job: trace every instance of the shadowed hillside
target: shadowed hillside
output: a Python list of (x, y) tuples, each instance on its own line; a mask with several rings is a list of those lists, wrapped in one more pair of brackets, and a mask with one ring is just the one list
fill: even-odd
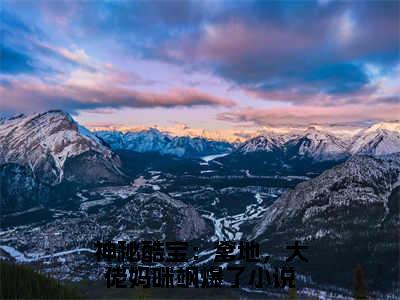
[(14, 298), (23, 299), (30, 298), (39, 299), (63, 299), (67, 298), (72, 299), (82, 298), (78, 292), (71, 288), (64, 285), (59, 282), (36, 272), (28, 267), (6, 262), (0, 262), (0, 283), (1, 281), (0, 296), (1, 299), (16, 299)]

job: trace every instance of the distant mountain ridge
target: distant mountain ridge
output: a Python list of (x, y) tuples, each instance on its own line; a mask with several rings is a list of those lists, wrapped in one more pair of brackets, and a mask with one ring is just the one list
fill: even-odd
[[(28, 226), (10, 239), (16, 248), (26, 249), (25, 239), (19, 245), (19, 238), (30, 235), (35, 241), (47, 238), (62, 251), (76, 247), (88, 247), (101, 238), (114, 239), (206, 240), (212, 235), (220, 239), (231, 236), (227, 229), (234, 228), (247, 239), (256, 239), (273, 259), (281, 260), (285, 248), (296, 240), (310, 247), (304, 254), (309, 260), (308, 265), (294, 262), (300, 285), (302, 280), (310, 278), (316, 283), (330, 284), (348, 288), (355, 264), (362, 264), (369, 286), (377, 290), (394, 291), (399, 285), (393, 279), (398, 273), (399, 248), (400, 162), (400, 122), (377, 123), (352, 135), (329, 132), (317, 127), (310, 127), (306, 130), (286, 133), (268, 132), (238, 145), (190, 137), (175, 137), (153, 129), (136, 132), (91, 132), (74, 121), (70, 115), (61, 111), (51, 111), (43, 113), (17, 116), (0, 120), (0, 214), (8, 216), (35, 209), (50, 208), (52, 191), (66, 204), (75, 201), (74, 215), (65, 214), (40, 227), (35, 233)], [(225, 207), (246, 205), (245, 213), (237, 215)], [(296, 175), (306, 181), (289, 190)], [(201, 156), (227, 153), (231, 154), (209, 160)], [(36, 254), (43, 248), (42, 243), (36, 243)], [(209, 202), (207, 208), (197, 205)], [(245, 200), (258, 202), (248, 205)], [(64, 234), (55, 234), (57, 228)], [(225, 227), (224, 222), (233, 224)]]
[(378, 123), (362, 131), (355, 136), (350, 146), (349, 151), (352, 154), (382, 155), (400, 152), (400, 122), (386, 122), (382, 123)]
[[(350, 138), (327, 132), (320, 129), (310, 127), (306, 131), (280, 134), (271, 132), (249, 140), (238, 145), (184, 136), (174, 137), (154, 129), (137, 132), (110, 132), (106, 131), (93, 133), (77, 123), (69, 114), (62, 111), (54, 110), (49, 112), (26, 115), (17, 115), (11, 118), (3, 118), (0, 123), (0, 178), (2, 205), (3, 211), (11, 211), (33, 206), (48, 198), (50, 188), (65, 183), (82, 186), (105, 185), (121, 185), (129, 182), (119, 155), (119, 149), (151, 154), (155, 152), (164, 155), (175, 156), (183, 159), (230, 153), (215, 159), (213, 165), (221, 167), (226, 174), (283, 175), (306, 175), (312, 177), (355, 154), (379, 156), (400, 152), (400, 122), (379, 123), (360, 131)], [(186, 164), (181, 161), (178, 168), (192, 168), (197, 162)], [(133, 171), (135, 162), (128, 162)], [(170, 164), (174, 164), (175, 160), (169, 160)], [(158, 161), (165, 159), (159, 156)]]
[(227, 142), (213, 141), (198, 137), (178, 136), (173, 137), (154, 128), (149, 128), (151, 129), (135, 132), (128, 132), (124, 133), (117, 131), (100, 131), (93, 133), (98, 137), (110, 145), (111, 148), (115, 150), (128, 150), (145, 153), (146, 152), (156, 152), (165, 155), (174, 155), (180, 157), (199, 157), (208, 155), (224, 153), (232, 151), (233, 145)]
[(257, 152), (281, 152), (291, 156), (306, 157), (319, 161), (332, 160), (338, 160), (358, 154), (377, 155), (383, 155), (400, 152), (400, 122), (382, 122), (360, 131), (352, 137), (345, 137), (321, 130), (314, 127), (310, 127), (302, 133), (282, 134), (270, 133), (253, 138), (239, 145), (235, 151), (236, 153), (247, 154)]
[(45, 182), (52, 184), (60, 182), (65, 176), (64, 172), (67, 160), (90, 152), (97, 153), (97, 161), (101, 158), (108, 171), (116, 174), (120, 173), (120, 164), (117, 157), (112, 150), (129, 150), (143, 153), (150, 152), (191, 158), (231, 152), (236, 155), (267, 152), (279, 154), (288, 159), (306, 157), (317, 161), (334, 160), (340, 160), (356, 154), (382, 155), (400, 152), (400, 122), (381, 122), (364, 129), (349, 137), (334, 133), (315, 127), (310, 127), (303, 131), (284, 133), (269, 132), (250, 139), (240, 144), (208, 140), (204, 138), (184, 136), (172, 136), (153, 128), (137, 132), (99, 131), (93, 133), (73, 120), (69, 114), (61, 111), (50, 111), (45, 113), (24, 116), (20, 115), (7, 119), (2, 119), (0, 126), (0, 164), (9, 163), (15, 163), (29, 166), (36, 173), (42, 170), (42, 176), (48, 173)]
[(257, 152), (280, 152), (287, 155), (310, 158), (317, 161), (336, 160), (341, 160), (356, 154), (382, 155), (400, 152), (400, 122), (382, 122), (371, 126), (352, 135), (347, 135), (336, 134), (331, 131), (312, 126), (302, 131), (295, 131), (291, 133), (277, 133), (273, 131), (251, 138), (241, 144), (234, 144), (197, 137), (181, 136), (172, 136), (152, 127), (146, 130), (129, 132), (111, 131), (98, 131), (93, 133), (107, 143), (113, 150), (128, 150), (140, 152), (155, 152), (182, 157), (198, 157), (208, 155), (232, 152), (234, 154), (247, 154)]

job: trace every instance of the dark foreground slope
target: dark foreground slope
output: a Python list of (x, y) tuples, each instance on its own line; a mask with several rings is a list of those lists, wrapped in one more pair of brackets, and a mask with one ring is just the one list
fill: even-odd
[(0, 291), (0, 298), (5, 299), (77, 299), (82, 297), (78, 291), (57, 281), (34, 271), (29, 267), (17, 265), (9, 262), (0, 261), (0, 282), (1, 286)]
[(310, 262), (300, 263), (295, 268), (310, 277), (313, 281), (320, 284), (330, 284), (347, 288), (351, 288), (353, 270), (359, 263), (364, 270), (367, 284), (371, 290), (389, 292), (398, 291), (400, 231), (399, 205), (400, 199), (399, 175), (400, 171), (400, 153), (389, 157), (379, 158), (357, 156), (309, 181), (300, 184), (294, 189), (283, 194), (264, 214), (263, 219), (254, 226), (253, 236), (263, 242), (263, 248), (276, 255), (283, 255), (282, 251), (296, 239), (309, 246), (305, 253)]

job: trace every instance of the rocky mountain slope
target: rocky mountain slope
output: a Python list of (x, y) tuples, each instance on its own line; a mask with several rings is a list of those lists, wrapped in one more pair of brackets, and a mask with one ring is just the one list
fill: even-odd
[(66, 113), (59, 111), (50, 111), (45, 113), (20, 116), (3, 121), (0, 125), (0, 176), (2, 205), (11, 199), (15, 204), (15, 208), (22, 208), (24, 200), (29, 200), (29, 207), (39, 198), (47, 199), (49, 188), (66, 182), (81, 185), (114, 184), (124, 183), (126, 179), (121, 169), (120, 158), (108, 148), (100, 142), (100, 140), (83, 127), (78, 124)]
[[(120, 170), (120, 162), (111, 150), (102, 144), (99, 139), (77, 123), (66, 113), (59, 111), (51, 111), (44, 113), (18, 117), (4, 122), (0, 125), (0, 164), (12, 163), (29, 167), (37, 178), (42, 182), (52, 185), (59, 183), (63, 180), (91, 182), (95, 180), (119, 181), (122, 174)], [(75, 163), (78, 169), (71, 170), (75, 160), (79, 160), (79, 163)], [(88, 171), (90, 167), (90, 176), (86, 176)]]
[(263, 152), (268, 152), (281, 151), (284, 149), (284, 145), (288, 138), (285, 139), (285, 136), (280, 136), (271, 134), (269, 135), (265, 135), (256, 137), (249, 140), (239, 145), (235, 152), (240, 153)]
[[(368, 288), (391, 292), (399, 288), (393, 279), (398, 273), (400, 229), (399, 205), (400, 199), (400, 155), (399, 128), (396, 122), (376, 124), (350, 137), (345, 137), (314, 128), (290, 134), (267, 133), (240, 145), (228, 155), (211, 160), (188, 159), (232, 150), (233, 145), (196, 138), (173, 137), (155, 130), (125, 133), (113, 132), (98, 132), (94, 135), (78, 124), (68, 114), (58, 111), (0, 120), (0, 194), (1, 214), (11, 220), (28, 219), (21, 227), (3, 232), (1, 239), (3, 244), (21, 252), (25, 261), (34, 262), (34, 253), (41, 253), (45, 260), (54, 252), (71, 259), (68, 263), (59, 261), (60, 275), (80, 273), (81, 278), (92, 272), (93, 258), (79, 256), (82, 249), (92, 254), (93, 242), (99, 239), (132, 240), (139, 239), (194, 240), (208, 243), (214, 239), (258, 239), (262, 248), (273, 260), (282, 262), (290, 253), (285, 252), (287, 246), (297, 240), (310, 247), (304, 253), (309, 263), (295, 262), (296, 271), (306, 276), (299, 278), (299, 285), (304, 278), (313, 283), (351, 288), (354, 267), (360, 264), (364, 270)], [(51, 206), (51, 198), (54, 194), (66, 205)], [(281, 193), (310, 177), (316, 177), (286, 192), (276, 200)], [(127, 181), (122, 169), (130, 176), (130, 184), (122, 186)], [(49, 218), (41, 217), (40, 212), (49, 213)], [(71, 186), (75, 188), (72, 193), (64, 194)], [(71, 266), (72, 272), (65, 272), (65, 266)], [(34, 223), (30, 219), (31, 214), (36, 214)]]
[[(57, 186), (63, 183), (78, 185), (110, 185), (126, 183), (127, 179), (123, 173), (120, 158), (111, 149), (118, 151), (129, 150), (142, 153), (155, 153), (184, 158), (198, 158), (203, 156), (233, 152), (229, 155), (215, 159), (215, 165), (221, 167), (227, 175), (240, 173), (262, 175), (301, 175), (314, 176), (355, 154), (381, 155), (400, 151), (400, 122), (389, 122), (376, 124), (369, 128), (358, 132), (353, 138), (347, 138), (316, 128), (309, 128), (301, 133), (297, 132), (280, 134), (271, 132), (252, 139), (238, 146), (223, 142), (211, 141), (202, 138), (174, 137), (154, 129), (137, 132), (129, 132), (125, 133), (104, 131), (93, 134), (73, 120), (70, 115), (61, 111), (50, 111), (45, 113), (18, 116), (8, 119), (3, 118), (0, 122), (0, 179), (2, 200), (7, 199), (8, 207), (13, 203), (12, 210), (25, 207), (24, 203), (31, 207), (39, 203), (39, 198), (46, 200), (49, 196), (49, 187)], [(182, 163), (181, 169), (190, 165)], [(14, 201), (9, 201), (12, 194)], [(130, 169), (133, 163), (129, 162)]]
[(399, 215), (400, 193), (400, 153), (378, 158), (367, 156), (354, 156), (344, 163), (326, 171), (316, 178), (299, 184), (296, 188), (285, 193), (265, 211), (261, 221), (255, 224), (252, 236), (263, 242), (265, 248), (276, 255), (281, 255), (285, 245), (292, 244), (295, 239), (311, 247), (306, 253), (310, 263), (298, 265), (301, 271), (312, 275), (312, 279), (321, 283), (338, 283), (346, 287), (351, 284), (353, 268), (359, 263), (364, 268), (369, 285), (378, 289), (392, 289), (393, 278), (399, 273), (398, 263), (399, 259), (399, 243), (400, 221)]

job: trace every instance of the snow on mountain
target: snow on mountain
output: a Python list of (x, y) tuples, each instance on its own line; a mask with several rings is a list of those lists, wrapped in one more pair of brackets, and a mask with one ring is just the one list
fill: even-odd
[(232, 145), (228, 143), (224, 142), (210, 141), (206, 139), (202, 138), (194, 138), (182, 136), (178, 137), (174, 137), (171, 141), (167, 146), (165, 153), (180, 156), (199, 157), (207, 155), (218, 154), (229, 152), (232, 150)]
[[(65, 177), (66, 163), (73, 158), (82, 157), (86, 154), (85, 160), (88, 165), (96, 166), (99, 173), (104, 177), (111, 179), (111, 177), (117, 177), (122, 174), (119, 169), (120, 165), (118, 157), (109, 149), (101, 143), (99, 139), (89, 131), (75, 122), (70, 115), (61, 111), (51, 111), (44, 113), (33, 114), (25, 116), (23, 115), (9, 119), (0, 124), (0, 165), (12, 163), (29, 167), (36, 176), (46, 183), (52, 185), (60, 183)], [(72, 171), (68, 165), (70, 179), (74, 179), (73, 169)]]
[(224, 142), (212, 141), (202, 138), (193, 138), (185, 136), (178, 136), (174, 137), (153, 128), (137, 132), (128, 132), (124, 133), (117, 131), (99, 131), (94, 133), (100, 138), (108, 144), (115, 150), (119, 149), (128, 150), (139, 152), (154, 152), (182, 157), (198, 157), (215, 154), (223, 153), (231, 151), (232, 147), (229, 143)]
[(400, 132), (400, 121), (393, 121), (391, 122), (383, 122), (377, 123), (371, 126), (367, 129), (367, 131), (384, 130), (386, 130), (396, 132)]
[(346, 156), (346, 143), (334, 135), (318, 130), (312, 127), (300, 134), (286, 134), (282, 135), (276, 134), (270, 134), (257, 137), (243, 143), (238, 147), (237, 152), (245, 153), (260, 152), (267, 152), (280, 151), (284, 154), (288, 155), (290, 159), (292, 156), (313, 158), (320, 161), (333, 159), (334, 160), (341, 159)]
[(235, 152), (246, 154), (254, 152), (263, 152), (281, 151), (289, 156), (308, 157), (318, 161), (333, 160), (339, 160), (355, 154), (382, 155), (400, 152), (400, 122), (384, 122), (373, 125), (366, 129), (343, 133), (339, 131), (335, 132), (319, 127), (310, 127), (303, 131), (298, 131), (291, 133), (266, 133), (262, 135), (251, 139), (239, 145)]
[(349, 148), (349, 152), (352, 154), (356, 154), (377, 155), (375, 156), (400, 152), (400, 122), (384, 122), (373, 125), (369, 128), (365, 129), (355, 136)]
[(238, 146), (236, 152), (247, 153), (263, 151), (270, 152), (277, 151), (281, 149), (284, 145), (286, 140), (285, 141), (285, 136), (282, 136), (270, 134), (268, 136), (266, 135), (256, 137), (249, 140), (245, 142)]
[(288, 147), (293, 146), (297, 149), (295, 155), (308, 157), (318, 161), (331, 160), (336, 160), (341, 159), (347, 156), (347, 146), (345, 142), (337, 137), (329, 133), (318, 130), (312, 127), (307, 130), (305, 134), (290, 141), (285, 145)]
[(178, 136), (182, 136), (194, 138), (203, 138), (212, 141), (235, 143), (244, 142), (246, 139), (260, 135), (260, 132), (245, 128), (239, 129), (233, 128), (219, 129), (191, 128), (185, 124), (177, 123), (172, 126), (164, 126), (156, 125), (153, 127), (142, 125), (127, 126), (123, 125), (114, 126), (110, 125), (90, 125), (90, 129), (94, 132), (106, 131), (111, 132), (119, 131), (124, 133), (146, 131), (150, 129), (156, 129), (161, 132), (172, 137)]
[(94, 133), (107, 143), (113, 149), (119, 149), (130, 150), (140, 152), (162, 152), (166, 145), (171, 141), (171, 137), (167, 135), (162, 133), (156, 129), (143, 130), (145, 131), (123, 133), (118, 131), (99, 131)]

